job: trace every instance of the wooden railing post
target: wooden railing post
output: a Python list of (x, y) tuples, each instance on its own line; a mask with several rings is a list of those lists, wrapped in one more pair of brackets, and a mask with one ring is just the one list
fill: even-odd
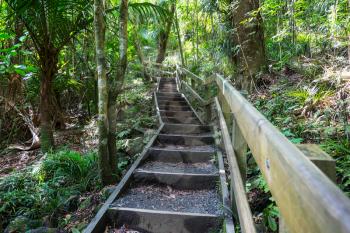
[[(336, 182), (336, 167), (335, 160), (326, 153), (318, 146), (315, 144), (301, 144), (296, 146), (304, 153), (304, 155), (308, 158), (325, 174), (334, 182)], [(279, 222), (279, 233), (290, 233), (283, 217), (281, 216), (280, 215)]]
[(247, 145), (239, 127), (231, 112), (230, 107), (223, 95), (220, 92), (218, 96), (219, 97), (221, 104), (223, 113), (229, 129), (232, 132), (231, 137), (232, 143), (239, 167), (244, 185), (245, 185), (246, 180), (247, 166), (247, 160), (246, 155), (247, 149)]
[(194, 79), (192, 78), (190, 78), (190, 81), (192, 89), (196, 90), (195, 89), (196, 83)]
[(233, 116), (230, 109), (229, 105), (226, 100), (222, 93), (219, 93), (218, 96), (219, 101), (221, 105), (223, 114), (229, 130), (231, 131), (232, 129), (232, 118)]
[(232, 133), (231, 137), (232, 143), (237, 159), (239, 168), (241, 173), (243, 184), (245, 185), (247, 177), (247, 156), (246, 158), (247, 150), (247, 144), (237, 123), (235, 119), (233, 119), (232, 124)]
[[(211, 122), (212, 116), (212, 107), (210, 103), (208, 103), (205, 107), (205, 114), (206, 122), (209, 124)], [(207, 101), (209, 101), (210, 95), (209, 90), (210, 92), (208, 85), (205, 85), (205, 93)]]

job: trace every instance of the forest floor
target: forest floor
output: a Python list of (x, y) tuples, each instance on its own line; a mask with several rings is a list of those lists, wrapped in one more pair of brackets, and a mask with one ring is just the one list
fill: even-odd
[[(109, 186), (102, 188), (97, 169), (97, 127), (96, 116), (86, 120), (84, 124), (75, 124), (65, 130), (55, 130), (55, 142), (58, 149), (46, 155), (41, 154), (40, 149), (29, 151), (18, 151), (4, 150), (0, 156), (0, 232), (12, 233), (39, 230), (43, 232), (76, 232), (82, 230), (98, 210), (101, 204), (109, 195), (113, 188)], [(127, 81), (133, 84), (133, 89), (121, 94), (118, 99), (120, 110), (118, 114), (118, 141), (117, 145), (118, 153), (118, 172), (121, 177), (135, 158), (142, 150), (145, 143), (151, 138), (156, 119), (154, 114), (152, 97), (154, 85), (145, 85), (139, 78)]]

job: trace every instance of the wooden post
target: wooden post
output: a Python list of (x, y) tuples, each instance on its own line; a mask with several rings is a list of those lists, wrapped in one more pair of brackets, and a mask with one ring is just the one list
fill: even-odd
[(230, 131), (231, 131), (232, 123), (232, 114), (229, 106), (225, 98), (222, 94), (223, 93), (219, 93), (218, 96), (219, 101), (221, 106), (224, 117), (229, 130)]
[[(304, 153), (304, 155), (308, 158), (325, 174), (335, 183), (336, 181), (336, 165), (335, 160), (322, 150), (318, 145), (314, 144), (300, 144), (296, 146)], [(282, 216), (280, 216), (279, 221), (279, 233), (290, 233)]]
[(247, 144), (237, 123), (235, 119), (233, 119), (232, 122), (232, 133), (231, 138), (234, 151), (236, 155), (239, 168), (241, 173), (243, 183), (245, 186), (247, 175), (247, 156), (246, 158), (247, 150)]
[[(245, 188), (247, 169), (247, 158), (246, 160), (247, 145), (238, 125), (237, 125), (233, 115), (231, 112), (229, 105), (226, 100), (222, 93), (219, 93), (218, 98), (220, 99), (222, 110), (228, 129), (232, 132), (231, 137), (231, 141), (236, 157), (239, 169), (241, 174), (242, 180), (244, 186)], [(233, 198), (232, 201), (233, 211), (237, 211), (236, 203), (235, 205)], [(231, 185), (230, 190), (230, 194), (232, 198), (233, 196), (233, 186)], [(234, 214), (237, 216), (237, 213)]]
[[(207, 104), (205, 107), (206, 121), (209, 125), (210, 124), (212, 117), (212, 115), (211, 110), (212, 106), (211, 104)], [(210, 100), (210, 96), (208, 84), (205, 85), (205, 90), (206, 100), (208, 101)]]
[(212, 107), (210, 103), (208, 103), (208, 104), (204, 106), (205, 110), (205, 120), (207, 124), (210, 124), (212, 116), (211, 111), (212, 113), (211, 108)]
[(190, 83), (193, 90), (195, 90), (195, 84), (196, 84), (194, 79), (192, 78), (190, 78)]

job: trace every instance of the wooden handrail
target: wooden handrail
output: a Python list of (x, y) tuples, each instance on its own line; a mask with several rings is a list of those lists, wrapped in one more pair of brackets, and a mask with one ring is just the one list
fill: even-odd
[(204, 79), (193, 73), (187, 69), (183, 67), (177, 66), (177, 69), (181, 71), (180, 72), (187, 74), (192, 79), (200, 81), (202, 84), (206, 85), (211, 83), (214, 82), (214, 79), (211, 77)]
[(280, 132), (256, 109), (226, 80), (221, 75), (216, 75), (215, 79), (220, 91), (227, 101), (235, 119), (267, 183), (285, 221), (290, 232), (300, 233), (309, 232), (321, 233), (350, 232), (350, 201), (338, 187), (309, 160), (305, 157), (303, 153)]
[(215, 97), (215, 102), (218, 113), (221, 132), (224, 145), (230, 169), (231, 174), (231, 185), (234, 191), (234, 197), (231, 197), (231, 199), (234, 198), (236, 204), (242, 232), (247, 233), (256, 233), (255, 225), (253, 220), (252, 215), (246, 195), (245, 188), (241, 175), (236, 157), (233, 147), (231, 143), (229, 132), (217, 97)]
[(211, 101), (206, 101), (194, 90), (185, 82), (182, 79), (181, 84), (182, 85), (186, 87), (186, 88), (191, 94), (193, 96), (199, 101), (201, 106), (205, 106), (210, 104), (213, 102)]
[[(177, 66), (177, 70), (188, 75), (192, 79), (198, 80), (205, 85), (215, 81), (220, 91), (228, 104), (237, 125), (246, 142), (251, 150), (254, 157), (267, 182), (267, 183), (285, 221), (289, 232), (293, 233), (310, 232), (321, 233), (350, 232), (350, 201), (340, 189), (333, 183), (293, 144), (282, 134), (232, 86), (230, 82), (218, 74), (215, 74), (214, 78), (205, 81), (201, 78), (184, 68)], [(224, 142), (228, 143), (228, 132), (223, 125), (225, 118), (221, 118), (220, 122), (224, 138)], [(232, 160), (234, 152), (225, 146), (229, 162), (234, 168), (234, 163)], [(243, 226), (249, 226), (251, 222), (247, 224), (246, 218), (240, 216), (240, 221)], [(186, 82), (180, 82), (187, 88), (192, 90), (203, 100)], [(237, 208), (241, 205), (235, 195)], [(235, 177), (235, 171), (230, 168), (231, 175)], [(236, 195), (240, 193), (235, 190)]]
[(184, 73), (185, 73), (191, 77), (189, 78), (195, 79), (203, 83), (204, 83), (204, 80), (200, 77), (191, 72), (185, 68), (181, 67), (180, 66), (180, 71)]
[(157, 68), (153, 67), (147, 67), (147, 69), (161, 73), (173, 75), (175, 73), (171, 72)]
[(148, 60), (144, 61), (144, 63), (152, 66), (161, 67), (168, 69), (173, 69), (177, 66), (176, 65), (166, 64), (160, 63), (162, 64), (150, 61), (146, 61)]

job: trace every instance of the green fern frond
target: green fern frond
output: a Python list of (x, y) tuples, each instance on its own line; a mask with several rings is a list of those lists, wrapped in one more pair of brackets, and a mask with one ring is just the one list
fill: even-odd
[[(169, 14), (168, 10), (158, 5), (153, 4), (148, 2), (142, 2), (140, 3), (129, 3), (129, 20), (133, 23), (137, 24), (141, 24), (146, 23), (150, 21), (161, 22), (165, 22), (167, 17), (169, 16)], [(119, 6), (117, 6), (106, 10), (106, 13), (112, 13), (116, 15), (114, 16), (117, 16), (119, 11)]]

